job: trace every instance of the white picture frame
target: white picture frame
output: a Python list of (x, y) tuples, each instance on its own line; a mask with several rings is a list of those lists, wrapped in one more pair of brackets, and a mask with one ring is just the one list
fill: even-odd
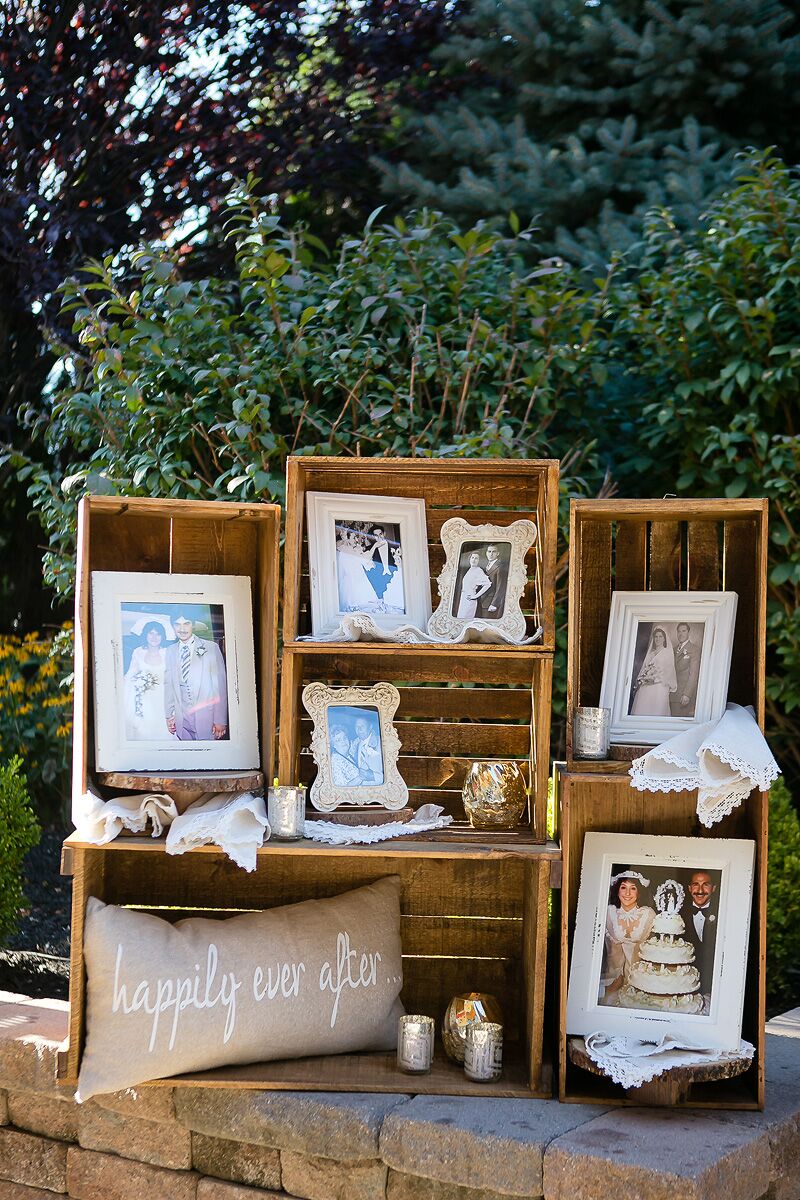
[[(522, 642), (526, 635), (526, 620), (521, 608), (521, 601), (528, 579), (525, 557), (539, 535), (534, 521), (520, 519), (507, 526), (489, 524), (473, 525), (458, 516), (445, 521), (441, 529), (441, 540), (446, 556), (445, 565), (437, 581), (440, 601), (428, 624), (428, 635), (447, 641), (457, 640), (468, 630), (484, 634), (493, 634), (510, 642)], [(490, 558), (494, 549), (496, 558)]]
[[(749, 938), (755, 850), (754, 841), (608, 833), (587, 833), (585, 837), (576, 919), (570, 959), (567, 1005), (567, 1036), (588, 1035), (597, 1032), (655, 1040), (668, 1033), (687, 1037), (695, 1044), (734, 1052), (740, 1045)], [(675, 934), (685, 943), (698, 941), (698, 932), (689, 929), (688, 891), (691, 881), (706, 876), (713, 890), (703, 922), (706, 937), (715, 939), (710, 954), (700, 951), (691, 963), (700, 975), (703, 1010), (698, 1012), (624, 1006), (618, 999), (626, 991), (624, 982), (613, 995), (616, 946), (610, 888), (618, 868), (647, 882), (646, 888), (636, 880), (638, 911), (657, 906), (644, 903), (667, 881), (676, 880), (686, 893), (679, 912), (684, 919), (684, 934)], [(636, 942), (638, 922), (642, 933), (650, 919), (646, 915), (631, 925), (634, 956), (647, 939)], [(635, 960), (628, 964), (628, 979), (636, 980)], [(691, 993), (680, 1002), (690, 1004)], [(661, 987), (675, 986), (667, 981)]]
[(306, 511), (311, 600), (312, 636), (318, 639), (337, 631), (344, 616), (367, 612), (382, 631), (391, 632), (408, 623), (424, 629), (431, 614), (431, 593), (426, 520), (424, 499), (339, 493), (310, 492), (306, 494)]
[(399, 692), (392, 684), (383, 682), (367, 687), (349, 687), (335, 688), (314, 681), (302, 690), (302, 703), (314, 722), (310, 748), (318, 770), (309, 792), (311, 803), (318, 811), (331, 812), (341, 805), (380, 805), (393, 812), (407, 805), (408, 789), (398, 770), (397, 762), (401, 745), (392, 720), (400, 702)]
[[(611, 709), (610, 739), (612, 744), (633, 745), (656, 745), (696, 724), (719, 719), (725, 712), (738, 596), (733, 592), (647, 592), (617, 591), (612, 596), (599, 706)], [(684, 636), (683, 626), (689, 630), (688, 641), (680, 641)]]
[[(91, 573), (92, 639), (94, 686), (95, 767), (98, 772), (237, 770), (260, 766), (251, 585), (249, 577), (209, 575), (95, 571)], [(187, 648), (186, 680), (182, 680), (181, 647), (187, 621), (191, 628)], [(164, 715), (163, 736), (159, 736), (159, 709)]]

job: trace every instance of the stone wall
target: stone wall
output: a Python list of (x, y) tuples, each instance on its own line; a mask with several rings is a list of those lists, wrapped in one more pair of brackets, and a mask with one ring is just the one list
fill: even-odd
[(539, 1101), (252, 1091), (210, 1088), (147, 1088), (108, 1096), (80, 1105), (55, 1083), (56, 1052), (66, 1032), (66, 1005), (53, 1001), (31, 1001), (0, 993), (0, 1200), (53, 1200), (54, 1193), (80, 1200), (254, 1200), (272, 1195), (314, 1200), (497, 1200), (510, 1197), (580, 1200), (800, 1200), (800, 1036), (768, 1036), (768, 1105), (766, 1113), (608, 1109)]

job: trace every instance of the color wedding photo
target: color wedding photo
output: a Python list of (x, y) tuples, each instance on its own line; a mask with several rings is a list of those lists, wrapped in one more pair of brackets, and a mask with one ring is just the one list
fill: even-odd
[(340, 612), (405, 614), (406, 610), (401, 541), (399, 524), (387, 522), (382, 523), (335, 519), (336, 570)]
[(685, 868), (616, 864), (612, 865), (604, 932), (604, 944), (597, 1000), (600, 1005), (642, 1010), (657, 1010), (707, 1016), (711, 1006), (719, 909), (719, 893), (722, 871), (712, 868)]
[(368, 706), (330, 705), (327, 710), (331, 773), (333, 783), (340, 787), (361, 787), (382, 785), (384, 781), (383, 751), (381, 738), (380, 715), (377, 708)]
[(126, 738), (135, 741), (209, 742), (229, 740), (228, 689), (225, 659), (225, 625), (223, 604), (122, 601), (120, 605), (123, 665), (123, 698)]
[(460, 549), (457, 576), (453, 595), (451, 616), (462, 619), (500, 620), (504, 616), (512, 544), (500, 541), (490, 542), (464, 542)]
[(627, 714), (631, 716), (668, 716), (693, 719), (695, 715), (705, 630), (704, 622), (676, 621), (638, 621), (636, 632), (631, 689), (628, 701)]

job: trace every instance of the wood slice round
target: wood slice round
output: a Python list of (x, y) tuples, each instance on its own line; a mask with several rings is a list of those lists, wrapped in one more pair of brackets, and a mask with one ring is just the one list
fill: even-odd
[[(747, 1071), (752, 1064), (752, 1059), (743, 1057), (720, 1062), (673, 1068), (640, 1087), (625, 1089), (626, 1097), (644, 1105), (674, 1105), (686, 1101), (692, 1084), (733, 1078)], [(587, 1053), (584, 1038), (575, 1037), (568, 1040), (568, 1056), (572, 1063), (596, 1075), (608, 1077)]]
[(250, 791), (264, 791), (264, 776), (260, 770), (244, 771), (202, 772), (176, 771), (171, 773), (159, 773), (143, 771), (121, 772), (102, 772), (97, 774), (97, 782), (105, 788), (123, 791), (164, 793), (172, 797), (180, 813), (204, 793), (230, 793)]
[(365, 806), (356, 808), (340, 808), (328, 813), (308, 808), (306, 814), (306, 820), (322, 820), (348, 826), (374, 826), (398, 822), (404, 823), (410, 821), (414, 815), (414, 810), (409, 806), (393, 811), (372, 806)]

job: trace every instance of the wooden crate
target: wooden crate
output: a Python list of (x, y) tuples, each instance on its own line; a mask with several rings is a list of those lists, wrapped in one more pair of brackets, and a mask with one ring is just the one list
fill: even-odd
[(767, 817), (768, 796), (755, 791), (745, 804), (709, 831), (700, 827), (696, 814), (697, 792), (669, 793), (642, 793), (631, 787), (628, 779), (615, 774), (595, 775), (562, 767), (556, 771), (562, 854), (559, 1050), (559, 1098), (563, 1101), (608, 1104), (637, 1104), (626, 1099), (622, 1088), (606, 1077), (591, 1074), (568, 1061), (566, 1019), (568, 977), (577, 907), (584, 839), (586, 832), (611, 832), (705, 837), (750, 838), (756, 843), (753, 901), (743, 1019), (743, 1037), (756, 1046), (752, 1067), (744, 1074), (731, 1080), (693, 1084), (685, 1107), (760, 1109), (764, 1104), (764, 1051), (766, 944)]
[[(396, 723), (402, 746), (399, 768), (410, 789), (410, 805), (436, 802), (462, 821), (454, 836), (468, 837), (460, 795), (465, 773), (475, 759), (517, 759), (531, 784), (532, 803), (523, 837), (544, 842), (550, 730), (558, 471), (556, 462), (311, 458), (288, 459), (279, 771), (282, 782), (310, 781), (316, 771), (308, 750), (312, 729), (300, 702), (302, 687), (310, 681), (363, 685), (385, 680), (399, 687), (401, 700)], [(523, 517), (536, 520), (540, 535), (527, 560), (530, 581), (524, 601), (529, 631), (541, 625), (543, 640), (533, 646), (338, 644), (298, 641), (298, 637), (311, 632), (305, 507), (307, 491), (425, 497), (433, 607), (438, 596), (435, 581), (445, 561), (439, 534), (445, 520), (457, 514), (474, 523), (491, 522), (504, 525)]]
[[(81, 797), (95, 776), (90, 600), (91, 571), (128, 571), (240, 575), (250, 577), (252, 590), (261, 767), (261, 777), (271, 779), (274, 771), (277, 688), (277, 623), (279, 564), (280, 509), (278, 505), (87, 496), (79, 505), (76, 585), (73, 797)], [(192, 796), (191, 777), (198, 773), (174, 772), (170, 777), (149, 773), (108, 774), (101, 779), (116, 793), (142, 786)], [(234, 784), (240, 773), (229, 772), (226, 779), (215, 777), (218, 789)], [(207, 790), (210, 773), (202, 773), (198, 790)]]
[(171, 1086), (182, 1084), (271, 1089), (445, 1093), (482, 1096), (550, 1096), (551, 1070), (542, 1058), (550, 864), (559, 857), (558, 848), (441, 843), (432, 834), (427, 841), (410, 844), (402, 839), (369, 847), (325, 847), (309, 842), (267, 844), (258, 854), (257, 871), (247, 874), (210, 846), (176, 857), (166, 855), (163, 843), (150, 838), (122, 837), (104, 847), (91, 846), (73, 835), (65, 843), (61, 869), (74, 876), (69, 1045), (60, 1058), (59, 1077), (66, 1084), (76, 1083), (84, 1041), (85, 987), (83, 949), (85, 907), (89, 895), (175, 920), (187, 915), (226, 916), (240, 910), (259, 910), (307, 899), (335, 895), (396, 872), (402, 879), (403, 1000), (409, 1011), (422, 1011), (440, 1020), (451, 997), (462, 989), (490, 991), (500, 999), (505, 1021), (505, 1067), (501, 1081), (487, 1085), (470, 1083), (460, 1067), (443, 1057), (438, 1033), (436, 1062), (431, 1074), (410, 1079), (397, 1070), (394, 1054), (350, 1054), (223, 1068), (161, 1081)]
[[(735, 591), (738, 601), (729, 686), (729, 701), (753, 706), (763, 729), (766, 600), (767, 500), (672, 500), (575, 500), (571, 504), (568, 687), (567, 760), (572, 765), (572, 719), (575, 706), (599, 704), (612, 592), (618, 590)], [(628, 762), (640, 752), (634, 747), (612, 747), (613, 758), (622, 760), (617, 769), (627, 772)], [(610, 764), (579, 762), (581, 771), (609, 772)]]

